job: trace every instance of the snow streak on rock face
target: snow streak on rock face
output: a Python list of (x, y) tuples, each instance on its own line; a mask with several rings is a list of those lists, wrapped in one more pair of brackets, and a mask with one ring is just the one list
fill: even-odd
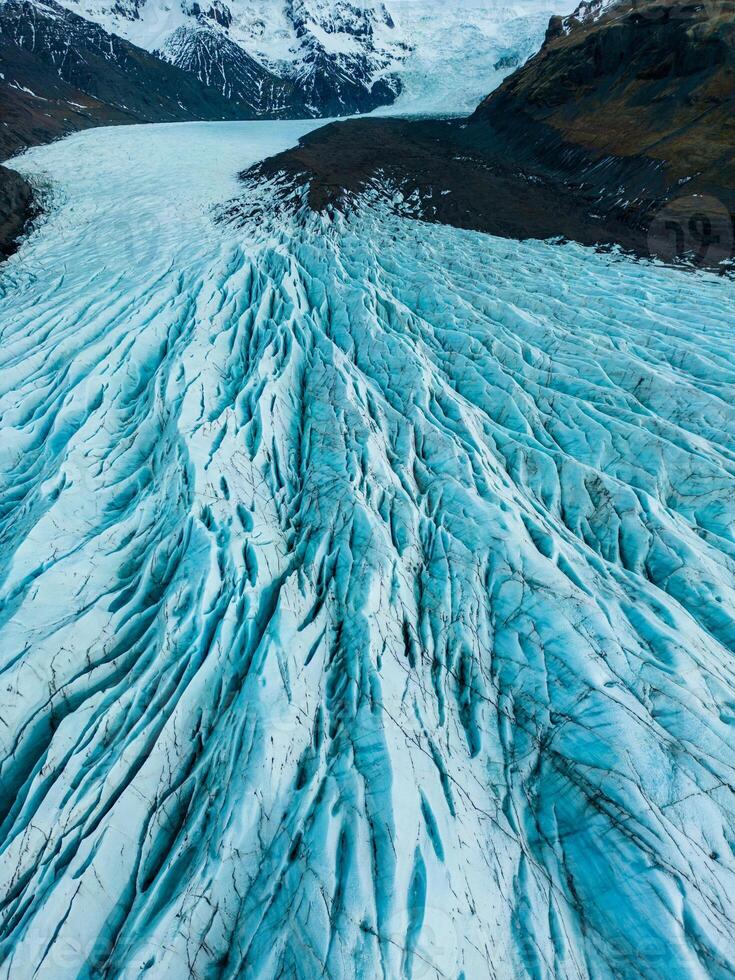
[(193, 31), (181, 26), (169, 36), (159, 55), (176, 66), (196, 75), (205, 85), (220, 92), (228, 99), (243, 100), (257, 115), (288, 118), (305, 118), (311, 115), (302, 96), (292, 84), (269, 72), (227, 37), (210, 30), (202, 29)]
[(0, 359), (3, 474), (0, 701), (3, 788), (0, 934), (3, 977), (465, 977), (732, 977), (735, 887), (733, 606), (735, 571), (733, 284), (551, 244), (505, 242), (364, 209), (340, 220), (270, 209), (270, 188), (247, 188), (237, 223), (214, 225), (206, 206), (233, 196), (233, 171), (293, 140), (306, 125), (270, 123), (97, 131), (32, 153), (23, 165), (28, 173), (54, 168), (67, 202), (5, 268)]

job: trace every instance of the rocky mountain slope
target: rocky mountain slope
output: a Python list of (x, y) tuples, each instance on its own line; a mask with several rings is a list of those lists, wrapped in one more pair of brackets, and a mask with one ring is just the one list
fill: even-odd
[[(155, 0), (129, 0), (122, 2), (103, 0), (63, 0), (69, 8), (190, 72), (207, 84), (214, 84), (227, 98), (248, 99), (252, 91), (251, 70), (270, 71), (280, 79), (280, 86), (293, 86), (298, 92), (300, 115), (340, 115), (369, 110), (394, 99), (400, 87), (396, 76), (389, 71), (405, 49), (387, 9), (378, 0), (356, 3), (339, 0), (231, 0), (230, 4), (220, 1), (175, 0), (171, 4)], [(277, 85), (273, 92), (276, 106), (282, 106), (286, 92)], [(270, 111), (264, 91), (263, 109)]]
[(246, 103), (258, 117), (288, 118), (307, 117), (311, 114), (305, 96), (293, 82), (279, 77), (257, 62), (253, 57), (227, 37), (214, 31), (205, 29), (193, 31), (181, 27), (167, 38), (165, 49), (159, 53), (165, 60), (194, 75), (206, 86), (217, 91), (228, 100)]
[(717, 225), (713, 233), (733, 239), (727, 216), (735, 214), (735, 3), (731, 0), (695, 4), (680, 0), (638, 0), (601, 7), (584, 3), (572, 17), (552, 19), (546, 41), (539, 54), (484, 101), (475, 113), (474, 126), (502, 133), (525, 167), (556, 172), (581, 183), (581, 190), (605, 210), (635, 225), (654, 221), (661, 208), (679, 198), (680, 219)]
[(728, 179), (735, 175), (732, 151), (735, 140), (735, 1), (723, 0), (697, 4), (679, 0), (639, 0), (600, 7), (585, 3), (569, 18), (553, 17), (542, 49), (521, 70), (510, 77), (480, 105), (474, 117), (512, 130), (521, 114), (538, 137), (537, 152), (547, 153), (553, 134), (567, 144), (577, 146), (600, 156), (631, 157), (641, 155), (664, 164), (671, 178), (691, 178), (695, 173), (713, 181), (719, 178), (712, 172), (724, 169)]
[(666, 259), (685, 257), (713, 267), (732, 258), (735, 197), (735, 5), (732, 0), (697, 6), (658, 0), (626, 1), (605, 7), (584, 6), (568, 19), (553, 18), (542, 50), (491, 94), (466, 121), (403, 122), (358, 121), (310, 135), (303, 146), (266, 165), (271, 174), (281, 170), (310, 177), (312, 202), (318, 207), (380, 182), (390, 195), (398, 186), (404, 198), (414, 196), (414, 208), (422, 217), (517, 237), (570, 237), (587, 244), (619, 243), (641, 254), (654, 254)]

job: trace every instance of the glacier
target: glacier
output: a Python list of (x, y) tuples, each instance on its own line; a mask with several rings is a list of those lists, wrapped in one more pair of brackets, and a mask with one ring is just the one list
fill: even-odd
[(379, 115), (443, 115), (468, 114), (515, 69), (540, 50), (551, 15), (570, 12), (566, 4), (540, 0), (525, 0), (512, 4), (489, 0), (471, 0), (455, 5), (438, 0), (395, 0), (389, 7), (400, 36), (406, 39), (407, 51), (392, 66), (400, 81), (401, 89), (393, 104), (374, 111)]
[(47, 214), (0, 272), (0, 638), (0, 978), (455, 978), (725, 978), (735, 976), (735, 327), (735, 282), (566, 244), (508, 241), (413, 220), (367, 196), (346, 213), (309, 213), (297, 188), (238, 183), (236, 172), (290, 145), (315, 123), (262, 122), (126, 127), (93, 131), (27, 153), (13, 164), (45, 191)]

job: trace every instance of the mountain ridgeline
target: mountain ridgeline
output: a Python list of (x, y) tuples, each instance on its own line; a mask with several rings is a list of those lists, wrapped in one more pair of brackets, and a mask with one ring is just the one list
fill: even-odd
[[(217, 88), (224, 96), (251, 102), (262, 116), (278, 118), (337, 116), (366, 112), (393, 102), (400, 90), (400, 81), (392, 69), (408, 47), (393, 36), (396, 24), (383, 5), (369, 2), (358, 5), (339, 0), (288, 0), (281, 10), (276, 2), (243, 12), (237, 2), (229, 6), (220, 2), (207, 6), (182, 4), (182, 23), (170, 33), (162, 33), (154, 26), (144, 32), (146, 41), (163, 58), (193, 74), (206, 85)], [(123, 33), (134, 28), (118, 16), (113, 23)], [(147, 10), (156, 5), (149, 0), (139, 16), (145, 21)], [(263, 78), (264, 69), (271, 77)]]
[(25, 147), (98, 124), (266, 118), (304, 118), (366, 111), (393, 100), (400, 88), (396, 78), (373, 79), (376, 65), (367, 65), (371, 48), (369, 23), (335, 26), (334, 37), (345, 38), (354, 29), (362, 39), (351, 54), (328, 53), (313, 37), (303, 19), (294, 21), (302, 39), (301, 59), (288, 78), (283, 64), (274, 72), (228, 35), (229, 9), (218, 3), (203, 14), (197, 4), (194, 25), (183, 24), (161, 38), (153, 37), (153, 52), (128, 40), (120, 31), (140, 17), (140, 4), (127, 10), (129, 17), (104, 25), (76, 13), (54, 0), (1, 0), (0, 5), (0, 95), (3, 126), (0, 130), (0, 157), (6, 157)]
[(597, 209), (632, 228), (647, 231), (649, 246), (666, 252), (674, 249), (717, 262), (732, 255), (732, 217), (735, 213), (735, 1), (711, 0), (701, 3), (661, 0), (636, 0), (598, 10), (594, 4), (583, 4), (570, 19), (553, 18), (542, 50), (479, 106), (472, 120), (472, 131), (501, 134), (513, 158), (528, 170), (575, 183), (582, 197)]

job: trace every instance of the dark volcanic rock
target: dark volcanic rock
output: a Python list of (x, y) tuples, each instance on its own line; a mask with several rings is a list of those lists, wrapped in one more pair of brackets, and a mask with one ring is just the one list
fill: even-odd
[(19, 174), (0, 165), (0, 258), (5, 258), (14, 251), (17, 240), (33, 211), (33, 195), (31, 187)]
[(484, 144), (476, 145), (472, 129), (463, 121), (376, 119), (337, 122), (305, 136), (297, 147), (271, 158), (242, 176), (272, 177), (281, 174), (308, 184), (308, 201), (315, 210), (348, 206), (352, 198), (370, 187), (392, 200), (397, 190), (402, 197), (401, 209), (426, 220), (513, 238), (567, 238), (589, 245), (617, 243), (642, 255), (646, 248), (646, 235), (615, 217), (603, 217), (581, 204), (575, 189), (554, 178), (523, 171), (503, 152), (491, 152)]

